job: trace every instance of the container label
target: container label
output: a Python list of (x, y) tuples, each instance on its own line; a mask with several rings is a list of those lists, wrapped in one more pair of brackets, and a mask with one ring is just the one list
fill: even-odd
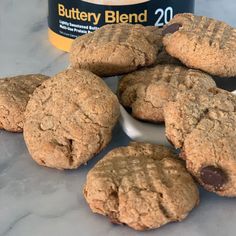
[[(148, 1), (142, 0), (111, 1), (75, 0), (49, 0), (49, 14), (48, 18), (49, 28), (54, 32), (65, 37), (73, 39), (81, 35), (92, 32), (106, 24), (121, 23), (127, 23), (147, 25), (154, 25), (160, 27), (169, 22), (169, 21), (176, 13), (193, 12), (194, 8), (194, 0), (152, 0)], [(104, 2), (115, 2), (115, 5), (104, 5)]]

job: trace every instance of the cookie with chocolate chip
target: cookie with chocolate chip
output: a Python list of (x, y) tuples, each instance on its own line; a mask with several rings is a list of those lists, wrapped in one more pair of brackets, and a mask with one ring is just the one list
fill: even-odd
[(184, 167), (183, 162), (177, 159), (170, 149), (160, 145), (156, 145), (145, 143), (137, 143), (135, 142), (126, 147), (120, 147), (113, 150), (97, 163), (93, 169), (89, 171), (84, 189), (84, 196), (90, 207), (93, 212), (107, 216), (113, 222), (119, 224), (125, 224), (136, 230), (145, 230), (158, 228), (168, 223), (175, 221), (181, 221), (186, 218), (189, 213), (199, 203), (199, 195), (197, 186), (191, 176)]
[(29, 151), (32, 157), (38, 164), (52, 168), (63, 169), (74, 169), (85, 163), (106, 147), (111, 139), (112, 130), (118, 119), (119, 115), (119, 103), (117, 98), (107, 86), (101, 78), (88, 71), (69, 69), (58, 74), (49, 80), (45, 81), (39, 88), (37, 88), (30, 99), (25, 112), (24, 138)]
[(193, 88), (206, 89), (216, 86), (214, 80), (208, 75), (200, 71), (189, 69), (185, 67), (173, 65), (157, 65), (157, 66), (140, 70), (126, 75), (119, 81), (118, 92), (120, 103), (126, 108), (132, 111), (132, 115), (136, 118), (142, 120), (154, 122), (163, 122), (164, 120), (163, 108), (166, 102), (173, 100), (178, 92), (193, 89)]
[(184, 64), (189, 67), (202, 70), (210, 74), (222, 77), (231, 77), (236, 76), (236, 29), (223, 22), (213, 19), (201, 16), (196, 16), (192, 14), (179, 14), (175, 16), (163, 30), (163, 43), (168, 53), (172, 56), (179, 59)]
[(176, 148), (182, 148), (181, 157), (186, 160), (186, 165), (189, 172), (194, 175), (201, 185), (206, 189), (222, 196), (235, 197), (236, 195), (236, 107), (236, 96), (224, 90), (213, 88), (209, 90), (185, 92), (178, 95), (176, 101), (167, 103), (164, 109), (166, 128), (166, 135)]
[(0, 129), (2, 129), (13, 132), (22, 132), (23, 128), (24, 120), (24, 113), (30, 96), (38, 86), (40, 86), (42, 82), (50, 77), (44, 75), (38, 74), (30, 74), (28, 75), (23, 75), (11, 77), (4, 78), (0, 79)]
[(156, 60), (157, 53), (161, 44), (160, 35), (155, 33), (155, 31), (141, 25), (121, 24), (110, 24), (102, 27), (94, 32), (77, 38), (73, 43), (70, 54), (70, 63), (71, 67), (78, 68), (87, 69), (101, 76), (111, 76), (128, 73), (142, 67), (152, 65)]

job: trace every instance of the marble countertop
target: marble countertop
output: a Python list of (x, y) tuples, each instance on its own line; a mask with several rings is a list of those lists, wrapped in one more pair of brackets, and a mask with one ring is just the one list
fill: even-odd
[[(0, 136), (0, 235), (17, 236), (59, 236), (70, 235), (93, 236), (108, 235), (112, 236), (121, 235), (158, 235), (205, 236), (209, 235), (220, 236), (236, 235), (236, 208), (235, 199), (221, 198), (201, 190), (201, 204), (184, 222), (171, 224), (158, 230), (144, 233), (138, 233), (124, 226), (114, 226), (104, 217), (91, 213), (82, 196), (82, 187), (85, 180), (87, 171), (106, 153), (112, 148), (126, 144), (130, 141), (118, 125), (115, 129), (113, 140), (106, 150), (83, 167), (74, 171), (58, 171), (37, 166), (31, 159), (27, 151), (21, 134), (12, 134), (1, 131)], [(28, 73), (41, 73), (52, 75), (67, 67), (68, 55), (52, 47), (47, 40), (47, 0), (0, 0), (0, 77)], [(216, 17), (236, 26), (236, 2), (232, 0), (196, 0), (197, 4), (196, 10), (198, 14)]]

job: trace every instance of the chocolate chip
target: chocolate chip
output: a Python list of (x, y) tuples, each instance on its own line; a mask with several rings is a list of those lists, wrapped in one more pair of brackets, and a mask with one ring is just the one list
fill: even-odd
[(227, 181), (227, 176), (223, 170), (214, 166), (208, 166), (201, 169), (201, 171), (200, 176), (203, 183), (207, 185), (210, 185), (216, 189), (214, 190), (219, 190)]
[(165, 36), (165, 35), (174, 33), (178, 31), (181, 26), (182, 28), (182, 24), (178, 23), (174, 23), (168, 26), (162, 31), (162, 35)]

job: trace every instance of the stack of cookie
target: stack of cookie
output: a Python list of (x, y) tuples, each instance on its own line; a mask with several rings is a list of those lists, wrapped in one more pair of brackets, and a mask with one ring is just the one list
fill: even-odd
[[(23, 132), (25, 141), (32, 158), (40, 165), (60, 169), (74, 169), (87, 162), (108, 145), (111, 139), (112, 131), (120, 116), (119, 101), (135, 118), (150, 122), (165, 122), (167, 137), (174, 147), (181, 150), (179, 159), (168, 147), (145, 143), (135, 143), (113, 150), (96, 165), (88, 174), (84, 190), (84, 195), (93, 212), (108, 216), (114, 223), (125, 224), (137, 230), (154, 229), (170, 222), (183, 220), (199, 202), (198, 188), (192, 176), (206, 189), (223, 196), (236, 197), (236, 97), (227, 91), (217, 88), (211, 74), (223, 77), (236, 76), (236, 30), (222, 22), (189, 14), (182, 14), (176, 16), (163, 30), (153, 27), (125, 24), (107, 25), (92, 33), (82, 36), (75, 40), (70, 53), (70, 68), (50, 78), (42, 75), (27, 75), (0, 80), (0, 128), (14, 132)], [(117, 98), (100, 77), (123, 75), (119, 83)]]
[[(236, 197), (236, 158), (235, 154), (236, 132), (236, 97), (227, 91), (218, 88), (212, 76), (227, 77), (236, 76), (236, 30), (224, 23), (204, 17), (200, 17), (189, 14), (182, 14), (177, 16), (162, 30), (152, 27), (146, 27), (154, 36), (156, 57), (155, 61), (151, 66), (147, 63), (146, 67), (134, 71), (125, 75), (120, 79), (117, 93), (120, 103), (131, 113), (134, 118), (148, 122), (165, 122), (167, 138), (174, 147), (180, 151), (179, 157), (184, 160), (185, 168), (178, 168), (182, 163), (174, 158), (178, 163), (172, 163), (173, 153), (163, 146), (140, 143), (132, 143), (127, 147), (118, 148), (112, 151), (89, 172), (84, 190), (85, 197), (93, 212), (108, 216), (114, 223), (124, 223), (137, 230), (156, 228), (171, 221), (181, 221), (198, 204), (199, 198), (195, 184), (192, 179), (187, 177), (189, 173), (207, 190), (222, 196)], [(77, 51), (77, 45), (83, 39), (79, 38), (74, 45), (74, 54), (71, 59), (71, 64), (77, 67), (88, 68), (100, 74), (92, 61), (80, 62), (74, 60), (74, 55), (78, 57), (89, 49), (84, 46)], [(114, 50), (110, 50), (108, 58), (117, 57), (121, 59), (123, 63), (127, 62), (117, 48)], [(101, 60), (97, 65), (105, 67), (108, 62)], [(94, 41), (88, 41), (87, 47), (93, 48)], [(102, 74), (104, 76), (121, 74), (120, 73)], [(128, 45), (132, 48), (137, 47), (138, 43), (134, 46)], [(123, 42), (116, 38), (122, 46)], [(126, 66), (130, 71), (134, 68)], [(137, 68), (144, 67), (140, 64)], [(138, 49), (138, 53), (144, 52)]]
[[(174, 147), (181, 150), (181, 158), (185, 160), (187, 169), (198, 181), (204, 188), (223, 196), (236, 197), (236, 189), (234, 185), (234, 177), (236, 173), (236, 158), (234, 148), (236, 141), (235, 118), (236, 114), (236, 98), (230, 92), (217, 88), (212, 76), (229, 77), (236, 76), (236, 30), (225, 23), (204, 17), (195, 16), (191, 14), (181, 14), (174, 17), (168, 25), (162, 31), (162, 42), (167, 53), (179, 60), (177, 66), (175, 61), (164, 65), (157, 65), (153, 67), (136, 71), (126, 75), (121, 79), (118, 90), (120, 102), (131, 111), (134, 117), (141, 120), (155, 122), (165, 122), (167, 138)], [(184, 65), (179, 65), (179, 61)]]

